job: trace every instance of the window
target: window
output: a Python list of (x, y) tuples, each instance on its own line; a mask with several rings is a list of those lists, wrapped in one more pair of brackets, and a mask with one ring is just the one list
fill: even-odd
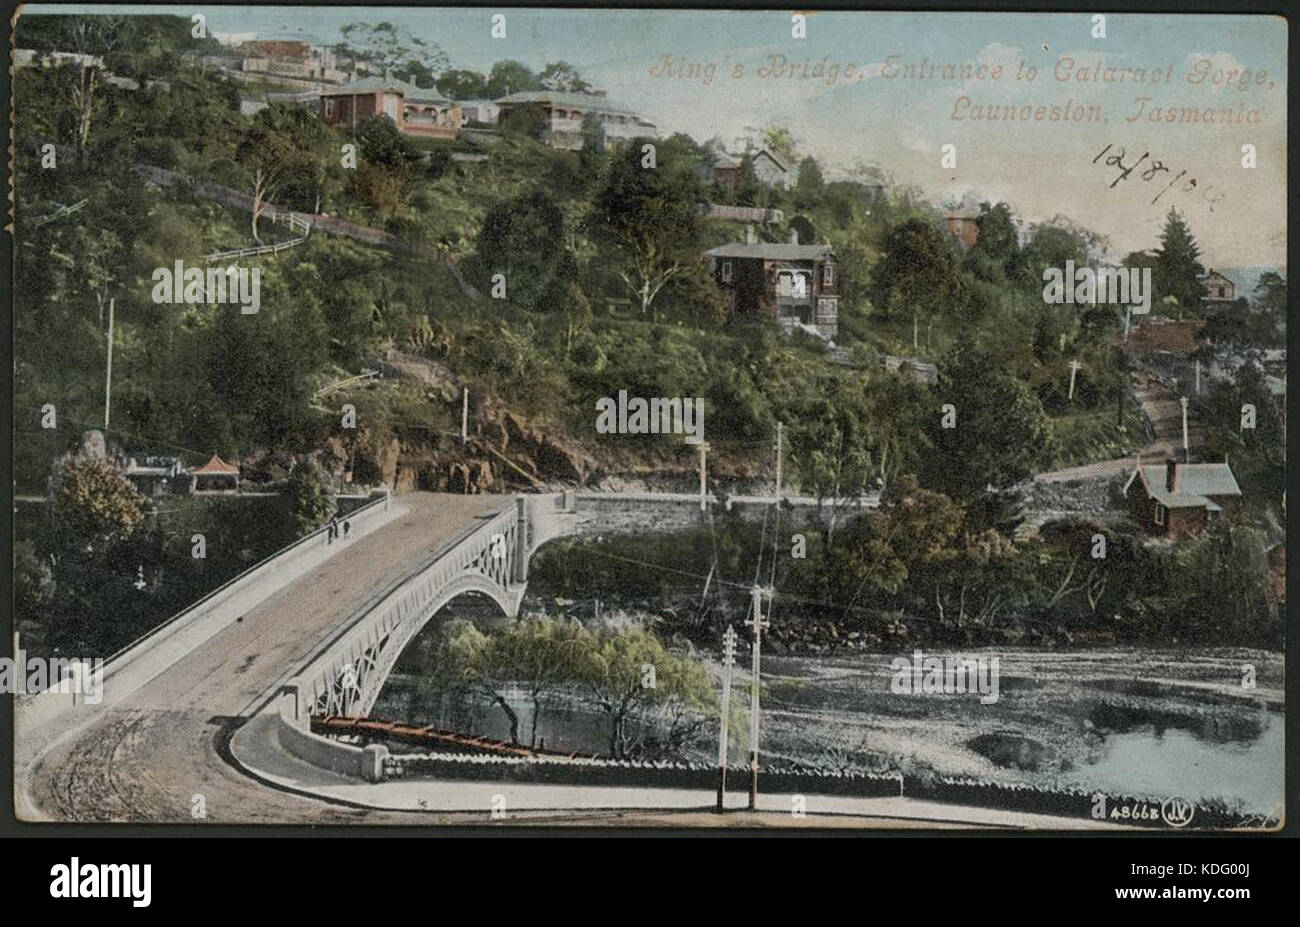
[(802, 300), (808, 298), (808, 277), (807, 273), (783, 271), (778, 274), (777, 285), (777, 295), (782, 298)]
[(1166, 522), (1166, 507), (1160, 503), (1156, 501), (1154, 515), (1155, 524), (1164, 526)]
[(828, 288), (834, 286), (834, 265), (827, 263), (823, 265), (823, 279), (822, 284), (824, 288)]
[(721, 278), (723, 283), (730, 283), (732, 280), (732, 261), (723, 261), (721, 268)]

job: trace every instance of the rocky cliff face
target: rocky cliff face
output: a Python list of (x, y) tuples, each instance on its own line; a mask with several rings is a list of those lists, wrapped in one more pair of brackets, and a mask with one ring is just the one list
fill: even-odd
[[(695, 492), (698, 486), (697, 457), (690, 446), (648, 445), (635, 447), (613, 444), (586, 447), (558, 428), (527, 421), (518, 411), (482, 405), (472, 410), (471, 421), (479, 422), (464, 444), (456, 437), (430, 432), (426, 435), (406, 431), (397, 436), (383, 428), (359, 430), (353, 439), (331, 437), (317, 454), (324, 468), (342, 481), (349, 473), (352, 485), (384, 485), (396, 491), (419, 490), (475, 494), (525, 489), (555, 491), (567, 488), (677, 492)], [(762, 460), (724, 459), (721, 454), (709, 456), (710, 492), (720, 482), (730, 492), (763, 491), (769, 476)]]

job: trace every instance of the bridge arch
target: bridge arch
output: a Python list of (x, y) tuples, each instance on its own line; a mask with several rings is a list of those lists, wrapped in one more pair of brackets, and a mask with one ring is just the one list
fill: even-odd
[(360, 717), (371, 712), (385, 681), (404, 648), (451, 600), (473, 592), (491, 599), (506, 616), (516, 616), (526, 588), (530, 533), (527, 504), (521, 497), (483, 523), (468, 530), (381, 598), (282, 689), (294, 697), (294, 715), (299, 724), (305, 724), (311, 714)]
[(466, 574), (454, 579), (422, 609), (419, 615), (402, 622), (383, 640), (378, 642), (377, 653), (372, 659), (370, 672), (363, 678), (358, 673), (357, 690), (348, 709), (336, 714), (366, 716), (372, 712), (383, 686), (401, 654), (414, 639), (454, 600), (472, 594), (479, 594), (494, 602), (506, 617), (516, 616), (522, 593), (517, 597), (479, 574)]

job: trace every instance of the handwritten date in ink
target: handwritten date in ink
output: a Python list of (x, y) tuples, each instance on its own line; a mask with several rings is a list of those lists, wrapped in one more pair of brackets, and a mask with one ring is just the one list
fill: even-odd
[(1172, 169), (1159, 159), (1151, 157), (1151, 151), (1144, 151), (1139, 155), (1129, 154), (1124, 146), (1117, 147), (1110, 142), (1091, 160), (1094, 165), (1100, 163), (1106, 167), (1115, 168), (1117, 172), (1109, 186), (1112, 190), (1123, 181), (1128, 181), (1135, 170), (1143, 183), (1154, 181), (1160, 189), (1150, 201), (1153, 205), (1178, 184), (1179, 188), (1175, 193), (1194, 194), (1199, 188), (1202, 198), (1209, 203), (1210, 212), (1215, 211), (1215, 205), (1224, 199), (1227, 194), (1216, 190), (1212, 184), (1203, 184), (1185, 168), (1174, 174)]

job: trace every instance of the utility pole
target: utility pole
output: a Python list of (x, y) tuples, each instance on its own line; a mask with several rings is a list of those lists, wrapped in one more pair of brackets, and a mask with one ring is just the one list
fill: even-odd
[(1185, 462), (1190, 463), (1187, 414), (1188, 408), (1188, 398), (1184, 396), (1179, 398), (1182, 410), (1182, 433)]
[(918, 338), (918, 316), (916, 310), (914, 310), (913, 317), (913, 348), (915, 352), (919, 349)]
[(467, 443), (468, 433), (467, 434), (468, 414), (468, 388), (463, 386), (462, 395), (461, 437), (462, 444)]
[(751, 811), (756, 809), (758, 774), (759, 736), (759, 700), (761, 657), (761, 631), (769, 625), (762, 617), (762, 591), (756, 584), (751, 591), (753, 616), (744, 623), (753, 627), (751, 683), (750, 706), (751, 710), (750, 727), (750, 785), (748, 806)]
[(699, 482), (700, 508), (702, 512), (707, 511), (707, 473), (706, 456), (710, 448), (708, 442), (702, 442), (696, 446), (699, 454)]
[(1199, 396), (1201, 391), (1200, 386), (1200, 362), (1198, 357), (1195, 361), (1195, 395)]
[(1123, 340), (1126, 342), (1128, 341), (1129, 331), (1131, 320), (1131, 305), (1126, 306)]
[(109, 321), (107, 345), (106, 384), (104, 416), (104, 429), (108, 431), (110, 420), (111, 385), (112, 361), (114, 334), (114, 319), (115, 298), (109, 300)]
[(782, 455), (783, 433), (783, 423), (778, 421), (776, 436), (776, 497), (779, 502), (782, 489)]
[(729, 715), (732, 677), (732, 668), (735, 663), (737, 636), (733, 626), (729, 626), (723, 637), (723, 691), (721, 707), (719, 753), (719, 780), (717, 796), (717, 811), (720, 813), (724, 811), (729, 738)]
[(1068, 399), (1072, 401), (1075, 388), (1076, 376), (1081, 366), (1077, 359), (1070, 362), (1070, 381), (1069, 386)]

